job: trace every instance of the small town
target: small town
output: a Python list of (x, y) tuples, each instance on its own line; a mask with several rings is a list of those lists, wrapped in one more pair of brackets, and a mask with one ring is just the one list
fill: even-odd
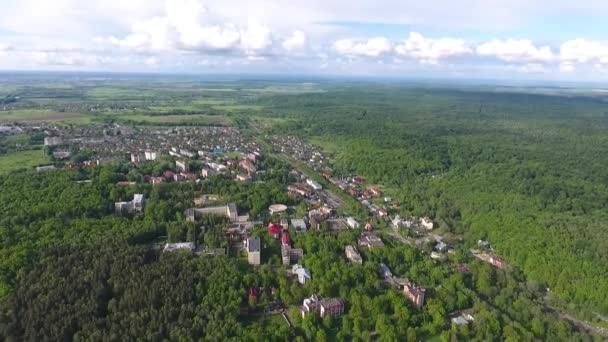
[[(367, 254), (385, 247), (385, 239), (418, 248), (438, 263), (449, 262), (462, 245), (457, 236), (446, 239), (438, 233), (432, 219), (428, 217), (402, 217), (397, 213), (401, 207), (384, 194), (382, 185), (368, 183), (364, 177), (356, 175), (334, 177), (329, 159), (316, 148), (295, 137), (271, 137), (269, 141), (274, 148), (270, 151), (264, 151), (261, 145), (231, 127), (189, 127), (151, 128), (110, 125), (84, 128), (13, 126), (4, 130), (5, 134), (20, 131), (41, 132), (45, 134), (44, 143), (57, 163), (36, 168), (39, 172), (67, 168), (93, 166), (120, 160), (129, 162), (132, 167), (143, 170), (148, 163), (154, 164), (162, 161), (162, 168), (154, 173), (120, 181), (116, 184), (125, 188), (136, 187), (141, 182), (156, 186), (172, 183), (199, 183), (217, 177), (227, 177), (237, 182), (260, 182), (259, 177), (270, 171), (263, 168), (265, 158), (277, 155), (288, 160), (297, 161), (289, 172), (290, 182), (284, 190), (290, 203), (272, 203), (265, 212), (253, 216), (239, 211), (235, 203), (225, 203), (219, 194), (201, 194), (191, 199), (191, 206), (184, 211), (184, 215), (191, 224), (198, 225), (207, 218), (223, 218), (222, 233), (227, 244), (223, 247), (207, 246), (191, 241), (174, 241), (154, 246), (164, 253), (187, 252), (200, 257), (228, 256), (235, 257), (243, 256), (252, 267), (259, 267), (275, 253), (285, 271), (302, 287), (316, 276), (301, 263), (306, 251), (300, 246), (294, 246), (290, 234), (306, 234), (308, 230), (336, 232), (352, 230), (361, 232), (359, 238), (344, 249), (344, 258), (351, 263), (363, 265)], [(377, 276), (389, 288), (395, 288), (409, 300), (413, 308), (419, 309), (425, 306), (426, 287), (394, 274), (384, 263), (380, 263)], [(300, 311), (302, 317), (314, 313), (339, 317), (346, 311), (349, 304), (340, 298), (328, 298), (319, 293), (303, 301)], [(271, 300), (261, 313), (265, 315), (281, 315), (289, 326), (294, 325), (286, 307), (275, 294), (277, 289), (248, 288), (249, 303), (257, 303), (262, 293), (267, 293)], [(143, 215), (147, 203), (144, 193), (134, 193), (131, 197), (115, 203), (114, 210), (117, 216)], [(507, 267), (505, 259), (494, 254), (489, 242), (480, 240), (476, 249), (470, 250), (471, 256), (500, 269)], [(474, 312), (470, 308), (465, 312), (446, 314), (446, 324), (466, 325), (474, 321)], [(350, 215), (344, 211), (346, 198), (350, 198), (369, 214), (364, 217)], [(467, 264), (453, 262), (453, 268), (465, 274), (469, 273)], [(83, 151), (88, 151), (90, 159), (72, 162), (74, 156)], [(241, 308), (241, 315), (257, 315), (256, 306)], [(307, 209), (298, 216), (296, 206)], [(266, 240), (281, 247), (271, 249)], [(261, 238), (260, 233), (268, 235), (267, 239)]]

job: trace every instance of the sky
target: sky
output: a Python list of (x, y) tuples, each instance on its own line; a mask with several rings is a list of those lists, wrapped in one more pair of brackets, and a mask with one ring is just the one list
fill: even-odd
[(0, 70), (22, 71), (80, 71), (221, 74), (337, 75), (371, 77), (498, 79), (581, 81), (608, 81), (608, 1), (601, 0), (270, 0), (1, 0), (3, 14), (0, 18)]

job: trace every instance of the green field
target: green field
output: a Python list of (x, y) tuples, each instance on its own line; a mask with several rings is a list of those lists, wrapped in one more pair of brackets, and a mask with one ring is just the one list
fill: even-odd
[(190, 115), (170, 115), (150, 116), (140, 114), (136, 115), (131, 115), (121, 116), (121, 119), (139, 123), (145, 123), (160, 124), (164, 123), (171, 124), (190, 124), (211, 125), (228, 126), (232, 124), (232, 120), (225, 116), (217, 116), (200, 114)]
[(50, 110), (27, 109), (25, 110), (16, 110), (0, 112), (0, 122), (14, 122), (14, 121), (31, 123), (38, 122), (57, 122), (70, 123), (85, 124), (90, 122), (93, 116), (80, 113), (61, 112)]
[(216, 106), (212, 107), (219, 110), (225, 110), (230, 112), (243, 111), (260, 111), (265, 107), (258, 105), (220, 105)]
[(92, 89), (87, 92), (87, 96), (93, 98), (102, 99), (106, 98), (115, 99), (138, 99), (152, 97), (157, 94), (153, 91), (142, 89), (125, 88), (117, 87), (98, 87)]
[(48, 157), (43, 154), (41, 150), (33, 150), (31, 151), (22, 151), (0, 156), (0, 174), (5, 174), (16, 170), (32, 168), (32, 167), (44, 164), (49, 162)]

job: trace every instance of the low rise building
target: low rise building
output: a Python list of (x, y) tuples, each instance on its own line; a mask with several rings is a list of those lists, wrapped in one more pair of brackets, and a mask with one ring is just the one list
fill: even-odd
[(324, 299), (316, 295), (313, 295), (309, 298), (304, 299), (303, 304), (300, 309), (301, 314), (303, 318), (308, 314), (313, 313), (319, 313), (321, 317), (325, 317), (327, 315), (334, 317), (339, 317), (344, 314), (344, 304), (339, 300), (334, 298)]
[(350, 262), (355, 263), (362, 264), (363, 262), (361, 255), (358, 252), (355, 247), (351, 245), (346, 245), (345, 250), (346, 257)]
[(408, 282), (404, 287), (404, 293), (417, 308), (421, 308), (423, 306), (424, 302), (426, 289), (424, 287), (418, 286), (411, 282)]
[(504, 258), (499, 256), (492, 255), (489, 260), (490, 264), (491, 264), (496, 267), (501, 269), (505, 267), (506, 263)]
[(311, 179), (307, 179), (306, 182), (313, 190), (318, 191), (323, 189), (322, 185), (315, 181)]
[(360, 238), (357, 244), (361, 247), (365, 247), (369, 249), (377, 248), (381, 248), (385, 246), (383, 242), (378, 236), (371, 234), (367, 235), (365, 235)]
[(305, 220), (303, 219), (291, 219), (291, 223), (294, 228), (296, 232), (304, 232), (307, 230), (307, 226)]
[(65, 145), (65, 143), (62, 137), (45, 137), (44, 140), (44, 145), (52, 147), (55, 146)]
[(171, 252), (179, 250), (190, 251), (190, 252), (194, 251), (195, 248), (195, 244), (191, 242), (182, 242), (178, 243), (166, 243), (163, 249), (163, 252)]
[(346, 220), (347, 225), (351, 228), (354, 229), (358, 229), (360, 226), (359, 222), (358, 222), (352, 217), (347, 217)]
[(303, 249), (299, 248), (293, 248), (288, 245), (282, 245), (281, 248), (281, 256), (283, 264), (283, 265), (287, 266), (293, 263), (297, 263), (298, 262), (302, 259), (303, 255)]
[(297, 184), (292, 184), (288, 185), (288, 191), (290, 194), (303, 196), (304, 197), (308, 197), (312, 195), (312, 192), (306, 186), (301, 183), (295, 183)]
[(383, 278), (386, 279), (391, 279), (393, 275), (392, 274), (391, 270), (388, 267), (388, 266), (383, 263), (380, 263), (379, 265), (380, 269), (380, 273)]
[(431, 258), (435, 260), (443, 261), (446, 260), (446, 256), (444, 254), (434, 251), (432, 251), (430, 255)]
[(421, 226), (426, 229), (428, 230), (432, 230), (434, 228), (434, 224), (432, 220), (430, 218), (426, 217), (425, 217), (420, 220), (420, 222)]
[(128, 202), (115, 202), (115, 213), (119, 215), (132, 213), (135, 212), (142, 212), (144, 208), (145, 204), (144, 195), (142, 194), (135, 194), (133, 200)]
[(177, 171), (182, 172), (189, 172), (189, 163), (186, 161), (179, 161), (179, 160), (175, 162), (176, 168)]
[(307, 281), (311, 279), (311, 275), (309, 271), (305, 268), (302, 266), (298, 264), (292, 266), (292, 273), (296, 275), (297, 275), (298, 281), (300, 284), (304, 285)]
[(245, 241), (245, 245), (248, 257), (248, 263), (251, 265), (258, 266), (261, 262), (261, 246), (260, 239), (256, 237), (250, 237)]
[(53, 165), (48, 165), (46, 166), (40, 166), (36, 167), (36, 171), (38, 172), (42, 172), (54, 170), (57, 168)]
[(54, 159), (68, 159), (73, 156), (72, 152), (68, 151), (57, 151), (52, 153)]
[(143, 161), (145, 161), (145, 156), (140, 153), (131, 153), (130, 155), (130, 159), (132, 163), (139, 163)]
[(252, 161), (248, 159), (244, 159), (239, 162), (239, 166), (250, 174), (252, 174), (256, 172), (256, 168)]
[(150, 151), (146, 151), (144, 154), (145, 160), (148, 161), (154, 161), (158, 159), (159, 155), (159, 153)]

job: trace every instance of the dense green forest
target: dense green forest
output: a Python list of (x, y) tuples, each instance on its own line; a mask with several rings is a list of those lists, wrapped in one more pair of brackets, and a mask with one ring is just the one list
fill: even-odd
[(424, 88), (393, 84), (337, 86), (327, 93), (271, 96), (258, 99), (254, 103), (270, 108), (265, 114), (282, 120), (273, 128), (276, 133), (299, 134), (322, 146), (332, 155), (336, 171), (345, 175), (357, 173), (388, 187), (387, 193), (404, 205), (401, 214), (430, 215), (438, 222), (449, 222), (450, 230), (467, 235), (470, 244), (480, 238), (489, 239), (508, 260), (522, 268), (529, 277), (548, 287), (564, 301), (602, 312), (608, 312), (608, 241), (607, 237), (608, 175), (606, 155), (608, 148), (608, 106), (602, 100), (591, 98), (457, 90), (444, 88)]

